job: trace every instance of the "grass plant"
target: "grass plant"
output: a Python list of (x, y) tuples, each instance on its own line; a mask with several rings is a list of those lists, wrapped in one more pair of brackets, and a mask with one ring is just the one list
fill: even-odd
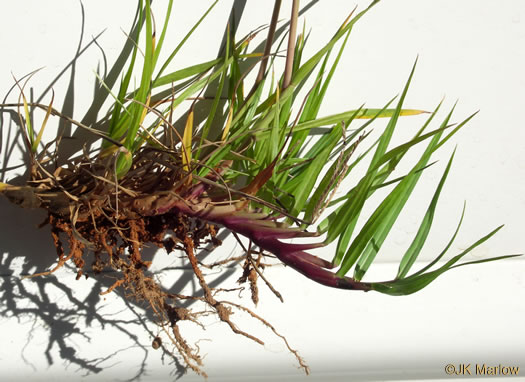
[[(88, 127), (57, 111), (53, 106), (27, 102), (23, 83), (17, 82), (21, 101), (2, 107), (18, 109), (30, 166), (30, 177), (25, 185), (0, 184), (0, 192), (11, 201), (26, 208), (45, 208), (59, 257), (57, 266), (37, 276), (48, 275), (70, 260), (76, 265), (79, 277), (88, 266), (98, 273), (109, 267), (121, 275), (105, 293), (124, 287), (132, 298), (147, 301), (165, 335), (172, 342), (187, 366), (203, 376), (201, 356), (181, 336), (177, 322), (185, 320), (199, 321), (199, 314), (181, 306), (185, 300), (203, 301), (234, 332), (261, 343), (259, 339), (238, 328), (229, 318), (233, 310), (249, 311), (254, 318), (276, 331), (270, 324), (245, 307), (217, 299), (215, 292), (207, 283), (194, 249), (209, 242), (217, 246), (216, 232), (223, 228), (250, 240), (241, 261), (243, 270), (241, 281), (251, 284), (253, 302), (258, 300), (256, 283), (271, 256), (314, 281), (329, 287), (382, 293), (395, 296), (415, 293), (452, 268), (516, 256), (512, 255), (472, 261), (460, 262), (471, 251), (494, 235), (501, 227), (495, 228), (462, 252), (439, 265), (451, 247), (463, 220), (463, 212), (455, 232), (435, 259), (421, 269), (413, 270), (429, 235), (440, 196), (455, 157), (451, 155), (410, 247), (399, 258), (399, 270), (390, 281), (370, 281), (365, 278), (425, 170), (433, 164), (434, 154), (475, 116), (452, 124), (453, 109), (440, 121), (436, 121), (440, 104), (430, 113), (405, 107), (405, 101), (416, 67), (415, 63), (399, 96), (378, 108), (359, 107), (328, 116), (318, 115), (353, 28), (380, 0), (373, 1), (366, 9), (351, 12), (326, 44), (309, 57), (304, 57), (309, 35), (298, 29), (299, 0), (294, 0), (286, 36), (279, 40), (275, 38), (281, 1), (275, 0), (273, 16), (269, 25), (241, 38), (228, 32), (224, 50), (218, 58), (180, 69), (172, 70), (182, 46), (190, 43), (192, 34), (212, 12), (218, 0), (214, 2), (165, 60), (160, 60), (172, 10), (178, 6), (169, 0), (163, 25), (156, 25), (150, 0), (139, 0), (137, 21), (129, 38), (135, 42), (118, 87), (112, 88), (99, 77), (99, 83), (115, 101), (104, 118), (106, 131)], [(140, 250), (148, 243), (184, 252), (205, 295), (185, 296), (164, 291), (148, 273), (149, 262), (142, 259)], [(57, 165), (51, 146), (42, 140), (51, 116), (58, 116), (95, 135), (100, 141), (99, 148), (71, 157), (66, 165)], [(410, 140), (392, 148), (392, 138), (403, 118), (418, 115), (425, 120)], [(400, 175), (393, 171), (413, 148), (426, 147), (407, 173)], [(374, 191), (388, 186), (390, 190), (370, 215), (362, 214)], [(215, 95), (206, 101), (206, 119), (196, 124), (195, 105), (206, 89)], [(365, 172), (349, 190), (340, 188), (358, 165), (367, 167)], [(307, 251), (337, 243), (332, 259), (321, 259)], [(265, 49), (261, 52), (251, 47), (253, 37), (267, 32)], [(184, 108), (186, 117), (183, 130), (175, 128), (173, 114)], [(371, 140), (371, 133), (378, 119), (389, 120), (377, 139)], [(277, 53), (286, 47), (284, 71), (280, 74), (275, 68)], [(35, 108), (45, 113), (43, 125), (36, 127), (30, 115)], [(301, 357), (285, 342), (303, 368), (309, 370)], [(61, 243), (65, 237), (70, 246), (67, 254)], [(299, 243), (288, 240), (307, 237)]]

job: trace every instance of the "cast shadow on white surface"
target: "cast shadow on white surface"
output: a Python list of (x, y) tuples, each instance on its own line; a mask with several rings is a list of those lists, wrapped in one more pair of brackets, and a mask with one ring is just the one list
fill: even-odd
[[(2, 200), (0, 207), (10, 218), (10, 223), (1, 232), (2, 250), (3, 254), (0, 266), (0, 271), (2, 283), (0, 299), (1, 303), (0, 316), (3, 320), (31, 321), (46, 328), (48, 333), (47, 344), (32, 342), (32, 330), (27, 333), (20, 333), (20, 341), (26, 343), (26, 347), (37, 346), (44, 354), (49, 366), (56, 362), (53, 355), (58, 353), (59, 357), (87, 373), (97, 373), (103, 370), (100, 366), (107, 357), (91, 359), (83, 357), (82, 350), (75, 348), (75, 337), (80, 336), (89, 341), (89, 336), (84, 333), (84, 328), (88, 328), (95, 322), (103, 327), (112, 325), (127, 334), (131, 343), (140, 347), (137, 336), (126, 329), (126, 322), (112, 317), (104, 317), (98, 313), (98, 306), (101, 299), (99, 294), (103, 287), (102, 282), (97, 281), (85, 298), (77, 298), (72, 290), (53, 275), (24, 280), (21, 276), (45, 269), (55, 262), (56, 258), (48, 230), (44, 228), (39, 230), (35, 229), (36, 223), (42, 219), (43, 213), (22, 211)], [(35, 368), (22, 352), (21, 356), (29, 367)], [(59, 301), (55, 301), (56, 295), (63, 294)]]
[[(99, 294), (105, 291), (114, 283), (116, 275), (112, 272), (104, 272), (95, 278), (73, 280), (76, 271), (69, 266), (55, 274), (27, 279), (22, 277), (51, 268), (50, 264), (56, 263), (56, 257), (48, 227), (36, 228), (45, 216), (42, 211), (27, 211), (14, 206), (2, 199), (0, 203), (0, 208), (10, 218), (10, 224), (0, 231), (1, 248), (3, 255), (0, 262), (0, 320), (14, 320), (20, 322), (32, 322), (40, 328), (46, 328), (47, 338), (45, 342), (32, 341), (33, 328), (28, 332), (21, 332), (19, 340), (27, 345), (23, 348), (34, 347), (44, 354), (49, 367), (57, 361), (57, 356), (71, 365), (78, 367), (79, 373), (88, 374), (104, 371), (112, 365), (112, 357), (123, 351), (140, 352), (144, 354), (142, 364), (133, 366), (137, 371), (135, 378), (139, 378), (148, 368), (146, 362), (151, 349), (148, 341), (156, 336), (151, 330), (151, 323), (157, 321), (150, 310), (145, 311), (140, 303), (126, 299), (123, 292), (118, 290), (113, 291), (109, 303)], [(116, 346), (113, 342), (107, 349), (95, 358), (84, 357), (84, 346), (78, 347), (79, 342), (88, 343), (92, 341), (90, 328), (101, 328), (103, 331), (93, 329), (96, 336), (107, 330), (120, 331), (124, 340)], [(172, 269), (179, 276), (167, 292), (179, 292), (185, 288), (195, 295), (203, 295), (202, 291), (194, 279), (193, 273)], [(165, 352), (163, 356), (173, 363), (177, 376), (185, 374), (185, 369), (178, 359)], [(208, 284), (212, 287), (217, 287), (234, 272), (235, 268), (227, 268), (216, 279)], [(118, 314), (123, 312), (108, 310), (108, 306), (126, 307), (133, 314)], [(153, 258), (155, 252), (154, 248), (147, 248), (143, 253), (145, 259)], [(22, 359), (27, 360), (27, 366), (35, 368), (29, 357), (24, 357), (24, 350), (21, 355)], [(149, 272), (149, 277), (156, 277), (155, 273)], [(92, 272), (86, 272), (87, 276), (92, 276)], [(190, 301), (183, 306), (189, 307)]]

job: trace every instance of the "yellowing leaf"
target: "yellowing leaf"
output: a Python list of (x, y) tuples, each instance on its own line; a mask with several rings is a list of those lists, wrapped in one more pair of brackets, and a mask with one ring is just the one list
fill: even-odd
[[(102, 149), (99, 155), (100, 158), (106, 158), (116, 153), (119, 149), (119, 147), (115, 145), (113, 145), (106, 148)], [(125, 140), (124, 138), (119, 141), (123, 144), (124, 144)]]
[(233, 106), (234, 105), (230, 106), (228, 116), (224, 130), (222, 136), (221, 140), (223, 141), (226, 140), (227, 137), (229, 132), (232, 121), (233, 111)]
[[(182, 147), (182, 162), (184, 171), (189, 171), (192, 158), (192, 153), (191, 149), (192, 143), (193, 125), (194, 115), (193, 109), (190, 109), (187, 119), (183, 136)], [(191, 181), (191, 177), (190, 175), (189, 181)]]
[(41, 140), (50, 115), (51, 115), (53, 102), (54, 100), (54, 92), (53, 90), (52, 98), (50, 103), (46, 111), (46, 114), (42, 123), (42, 125), (38, 134), (34, 142), (33, 141), (32, 149), (35, 153)]
[(151, 99), (151, 94), (149, 94), (147, 98), (147, 100), (141, 116), (139, 126), (142, 125), (147, 114)]
[[(380, 111), (377, 109), (363, 109), (363, 111), (354, 118), (361, 119), (386, 118), (392, 117), (395, 111), (394, 109), (387, 109)], [(399, 113), (400, 116), (412, 116), (422, 114), (428, 114), (428, 111), (415, 109), (401, 109)]]
[(347, 26), (351, 19), (354, 13), (357, 8), (357, 6), (356, 6), (345, 20), (339, 30), (340, 31), (342, 30)]
[(34, 152), (33, 146), (34, 138), (34, 134), (28, 105), (27, 100), (23, 92), (21, 94), (23, 101), (25, 120), (26, 123), (28, 136), (31, 147), (31, 151)]

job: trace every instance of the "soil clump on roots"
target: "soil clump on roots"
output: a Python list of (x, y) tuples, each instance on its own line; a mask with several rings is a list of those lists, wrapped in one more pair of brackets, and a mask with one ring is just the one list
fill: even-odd
[[(180, 356), (188, 368), (206, 377), (198, 346), (191, 346), (184, 338), (179, 325), (180, 321), (190, 321), (204, 328), (199, 317), (214, 315), (229, 326), (233, 333), (241, 335), (260, 344), (264, 344), (262, 340), (240, 329), (230, 318), (235, 311), (246, 313), (281, 337), (306, 373), (309, 371), (302, 358), (275, 329), (271, 324), (245, 306), (219, 299), (221, 290), (209, 287), (201, 268), (222, 265), (232, 262), (243, 262), (243, 274), (239, 279), (239, 283), (249, 282), (253, 303), (258, 303), (257, 280), (263, 266), (261, 253), (254, 261), (250, 247), (244, 255), (209, 265), (203, 264), (197, 257), (196, 250), (204, 246), (213, 249), (222, 243), (216, 236), (220, 226), (169, 207), (175, 203), (187, 203), (193, 199), (206, 202), (211, 183), (220, 177), (221, 166), (207, 177), (208, 183), (199, 182), (197, 186), (188, 182), (188, 172), (183, 170), (180, 162), (173, 161), (173, 154), (145, 148), (138, 153), (129, 172), (121, 179), (117, 179), (114, 169), (115, 155), (101, 161), (93, 162), (84, 157), (52, 172), (35, 162), (31, 172), (31, 179), (26, 186), (4, 185), (3, 194), (12, 202), (26, 208), (45, 208), (49, 214), (41, 226), (49, 225), (59, 261), (52, 269), (28, 277), (44, 277), (58, 270), (68, 261), (73, 262), (77, 270), (77, 280), (92, 270), (94, 277), (103, 277), (105, 269), (116, 272), (117, 278), (110, 287), (100, 294), (107, 294), (120, 287), (125, 298), (140, 304), (152, 312), (162, 333), (153, 339), (152, 348), (161, 348), (173, 356)], [(169, 253), (177, 249), (185, 254), (202, 290), (201, 295), (185, 295), (166, 292), (148, 271), (152, 261), (143, 260), (141, 253), (144, 247), (150, 245), (165, 249)], [(206, 310), (197, 312), (182, 306), (189, 301), (199, 301), (207, 306)]]

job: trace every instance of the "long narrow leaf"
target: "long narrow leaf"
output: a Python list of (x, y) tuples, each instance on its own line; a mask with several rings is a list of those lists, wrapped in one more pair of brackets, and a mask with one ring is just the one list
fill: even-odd
[[(184, 37), (167, 59), (162, 66), (157, 75), (157, 76), (153, 82), (158, 83), (162, 74), (167, 67), (179, 51), (184, 45), (189, 38), (197, 28), (208, 15), (215, 6), (219, 0), (215, 0), (212, 4), (203, 15), (197, 22)], [(173, 81), (169, 81), (166, 83), (170, 83)], [(158, 84), (155, 86), (159, 86)]]
[[(359, 183), (356, 190), (355, 197), (349, 200), (334, 219), (334, 223), (329, 228), (325, 243), (329, 243), (337, 238), (344, 231), (346, 231), (345, 238), (349, 238), (354, 227), (356, 219), (358, 218), (368, 196), (370, 188), (376, 176), (377, 172), (376, 165), (384, 154), (387, 148), (401, 112), (402, 106), (410, 84), (415, 68), (415, 63), (414, 65), (405, 86), (394, 113), (389, 122), (386, 128), (381, 136), (368, 170), (365, 176)], [(338, 265), (346, 248), (340, 243), (333, 261), (337, 265)], [(353, 263), (358, 258), (352, 258)], [(345, 273), (349, 270), (345, 268)]]
[(421, 158), (411, 171), (394, 189), (374, 212), (354, 241), (343, 259), (341, 266), (338, 272), (339, 275), (344, 275), (352, 266), (359, 259), (356, 269), (354, 273), (356, 279), (359, 281), (366, 272), (371, 264), (394, 223), (419, 179), (421, 174), (418, 170), (427, 164), (434, 147), (438, 144), (441, 134), (435, 134)]
[(416, 235), (413, 241), (400, 262), (398, 273), (396, 277), (397, 279), (405, 277), (417, 258), (429, 234), (438, 200), (453, 161), (455, 150), (451, 157), (440, 181), (429, 206)]
[(386, 294), (398, 296), (411, 294), (420, 290), (425, 287), (441, 275), (451, 269), (468, 264), (484, 263), (485, 262), (498, 260), (506, 258), (512, 258), (521, 255), (510, 255), (474, 261), (462, 264), (456, 265), (455, 264), (471, 251), (486, 241), (500, 230), (504, 226), (500, 226), (489, 233), (477, 241), (464, 251), (450, 260), (438, 269), (430, 272), (417, 274), (404, 279), (381, 283), (372, 283), (372, 289)]

